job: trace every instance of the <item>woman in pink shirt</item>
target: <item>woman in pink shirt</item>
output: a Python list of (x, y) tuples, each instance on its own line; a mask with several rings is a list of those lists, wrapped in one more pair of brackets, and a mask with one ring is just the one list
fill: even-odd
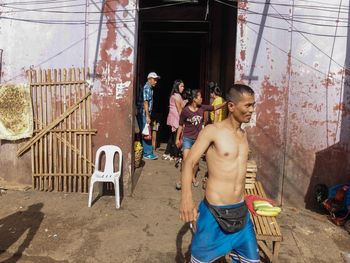
[(185, 101), (183, 99), (181, 94), (183, 93), (185, 87), (183, 81), (179, 79), (174, 81), (172, 92), (170, 96), (169, 105), (169, 113), (167, 119), (167, 123), (171, 128), (171, 134), (164, 154), (162, 159), (167, 159), (172, 160), (177, 159), (179, 155), (179, 150), (175, 143), (177, 130), (179, 126), (179, 121), (181, 112), (185, 105)]

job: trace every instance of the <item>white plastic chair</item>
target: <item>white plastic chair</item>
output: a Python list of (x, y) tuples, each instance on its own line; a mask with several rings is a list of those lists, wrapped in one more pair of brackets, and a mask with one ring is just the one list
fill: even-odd
[[(95, 182), (110, 182), (114, 184), (116, 204), (116, 209), (120, 208), (119, 180), (121, 175), (122, 167), (122, 153), (121, 149), (117, 146), (113, 145), (104, 145), (99, 148), (96, 153), (95, 164), (95, 168), (90, 181), (89, 198), (88, 203), (88, 207), (91, 207), (92, 200), (93, 188)], [(100, 171), (100, 157), (103, 152), (105, 152), (105, 164), (104, 171)], [(119, 162), (118, 171), (114, 172), (114, 157), (117, 152), (119, 155)], [(100, 192), (101, 195), (101, 189)]]

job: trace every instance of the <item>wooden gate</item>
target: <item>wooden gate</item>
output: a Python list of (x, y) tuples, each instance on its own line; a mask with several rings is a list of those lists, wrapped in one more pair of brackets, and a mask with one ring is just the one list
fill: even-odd
[(88, 192), (88, 182), (92, 172), (92, 135), (97, 131), (92, 129), (91, 118), (91, 106), (90, 91), (86, 81), (87, 72), (83, 69), (77, 68), (69, 68), (71, 69), (37, 70), (32, 70), (28, 71), (28, 79), (31, 89), (34, 118), (34, 136), (23, 146), (18, 150), (17, 155), (20, 155), (28, 149), (31, 148), (32, 181), (34, 189), (45, 191)]

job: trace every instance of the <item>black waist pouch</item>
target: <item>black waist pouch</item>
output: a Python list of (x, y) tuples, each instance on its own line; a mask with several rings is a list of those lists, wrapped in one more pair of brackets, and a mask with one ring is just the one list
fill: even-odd
[(211, 212), (222, 229), (222, 230), (226, 232), (233, 233), (237, 232), (242, 229), (245, 225), (247, 220), (248, 210), (248, 209), (245, 202), (242, 202), (242, 204), (236, 207), (232, 208), (219, 208), (208, 203), (208, 201), (204, 197), (204, 202)]

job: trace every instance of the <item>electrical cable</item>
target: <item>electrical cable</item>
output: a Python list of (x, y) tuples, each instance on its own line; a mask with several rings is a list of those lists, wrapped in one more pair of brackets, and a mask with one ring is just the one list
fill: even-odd
[[(61, 11), (51, 10), (53, 8), (61, 8), (65, 6), (57, 6), (55, 7), (51, 7), (50, 10), (46, 10), (49, 7), (37, 9), (29, 9), (14, 7), (7, 7), (18, 10), (22, 12), (39, 12), (63, 14), (86, 14), (82, 11)], [(316, 26), (329, 27), (337, 27), (334, 25), (326, 24), (322, 24), (307, 22), (295, 19), (293, 21), (295, 22), (312, 25)], [(265, 15), (277, 19), (287, 19), (281, 14), (277, 15), (271, 14), (264, 14), (244, 9), (250, 13), (260, 15)], [(338, 16), (338, 19), (332, 22), (336, 22), (338, 27), (343, 27), (345, 28), (350, 27), (347, 20), (341, 21)], [(135, 11), (135, 9), (126, 9), (122, 10), (116, 10), (106, 11), (103, 13), (110, 13), (130, 11)], [(145, 8), (140, 9), (147, 9), (163, 7), (178, 5), (179, 3), (174, 3), (176, 4), (162, 5)], [(101, 13), (101, 11), (89, 11), (89, 14), (97, 14)], [(217, 2), (241, 9), (241, 8), (231, 5), (221, 1), (217, 1)], [(339, 21), (348, 24), (344, 26), (339, 26)], [(14, 13), (11, 11), (4, 11), (1, 13)], [(85, 6), (85, 4), (73, 5), (76, 6)], [(250, 2), (256, 3), (263, 4), (260, 2), (252, 1)], [(316, 34), (322, 36), (326, 36), (328, 35)], [(303, 19), (300, 15), (298, 19)], [(304, 32), (307, 34), (313, 34), (308, 32)], [(28, 18), (25, 22), (29, 22)], [(238, 2), (236, 1), (227, 1), (232, 2)], [(69, 0), (72, 1), (77, 1), (75, 0)], [(103, 3), (102, 1), (98, 3)], [(280, 5), (279, 3), (275, 5)], [(319, 19), (316, 20), (319, 21)], [(331, 21), (333, 20), (328, 20)]]
[[(248, 13), (253, 14), (270, 17), (273, 18), (281, 20), (288, 20), (285, 16), (289, 17), (289, 14), (283, 15), (279, 13), (277, 14), (266, 14), (258, 12), (243, 8), (238, 7), (234, 5), (232, 5), (223, 1), (218, 0), (214, 0), (214, 1), (219, 3), (236, 9), (243, 10)], [(302, 21), (293, 19), (294, 22), (296, 22), (313, 25), (326, 26), (326, 25), (307, 22)], [(343, 19), (345, 20), (341, 22), (348, 23), (347, 19)], [(333, 22), (340, 22), (337, 20), (333, 20)], [(342, 26), (346, 28), (350, 26), (348, 25), (344, 26)], [(331, 25), (327, 25), (327, 26), (336, 27), (332, 25)], [(269, 5), (272, 5), (270, 2)], [(318, 18), (317, 21), (320, 21)]]
[(0, 6), (13, 5), (38, 5), (42, 4), (59, 3), (63, 3), (72, 2), (81, 1), (79, 0), (52, 0), (40, 1), (37, 0), (33, 1), (18, 2), (14, 2), (8, 3), (10, 2), (4, 3), (0, 3)]
[[(299, 30), (286, 19), (274, 8), (273, 4), (270, 3), (271, 8), (273, 8), (277, 14), (291, 26), (292, 26), (293, 31), (294, 33), (294, 31), (302, 36), (308, 42), (323, 54), (329, 58), (334, 62), (340, 67), (347, 70), (350, 70), (344, 66), (343, 66), (332, 58), (315, 44), (307, 37), (305, 35), (307, 34), (305, 34)], [(219, 0), (215, 0), (213, 1), (217, 2), (236, 8), (236, 7)], [(244, 11), (249, 11), (245, 9), (244, 9)]]
[[(80, 4), (68, 6), (58, 6), (41, 8), (29, 9), (11, 6), (15, 3), (11, 3), (13, 4), (6, 4), (7, 8), (11, 8), (14, 9), (19, 10), (22, 12), (44, 12), (43, 9), (46, 12), (51, 13), (85, 13), (81, 11), (56, 11), (52, 9), (54, 9), (68, 7), (85, 6), (85, 4)], [(183, 4), (186, 4), (183, 2), (181, 3), (177, 3), (165, 5), (161, 5), (149, 7), (140, 8), (141, 11), (144, 10), (171, 6)], [(121, 10), (109, 11), (107, 12), (130, 11), (134, 11), (134, 9), (129, 9), (131, 10), (124, 9), (126, 10)], [(265, 4), (265, 3), (253, 1), (250, 1), (250, 3), (261, 4)], [(237, 0), (225, 0), (231, 3), (237, 3)], [(289, 6), (291, 5), (277, 3), (273, 5)], [(65, 0), (61, 2), (67, 2), (76, 1), (78, 0)], [(331, 26), (333, 25), (315, 24), (314, 25), (327, 26)], [(253, 12), (257, 14), (262, 14), (260, 13), (249, 10), (247, 11)], [(7, 13), (13, 11), (4, 11), (1, 13)], [(90, 11), (89, 13), (100, 13), (98, 12)], [(347, 19), (344, 19), (343, 23), (347, 23)], [(112, 0), (108, 2), (115, 1), (117, 0)], [(267, 15), (273, 17), (275, 17), (272, 15)], [(104, 3), (102, 2), (96, 2), (99, 3)], [(237, 7), (239, 9), (243, 9), (238, 7)], [(46, 9), (50, 9), (51, 10), (46, 10)], [(332, 17), (327, 17), (330, 18), (334, 18)], [(337, 22), (339, 21), (335, 21), (333, 22)], [(316, 17), (319, 18), (319, 16)], [(316, 20), (319, 21), (319, 19)], [(271, 4), (270, 2), (269, 5)]]
[[(324, 37), (334, 37), (334, 35), (324, 34), (315, 33), (311, 33), (306, 31), (300, 31), (302, 30), (296, 31), (295, 30), (292, 32), (299, 32), (310, 35)], [(277, 26), (264, 25), (264, 27), (272, 29), (276, 29), (277, 30), (289, 32), (290, 30), (288, 28), (276, 27)], [(260, 26), (260, 24), (258, 23), (253, 22), (249, 20), (245, 19), (244, 22), (254, 25)], [(349, 36), (345, 35), (338, 35), (335, 37), (340, 38), (346, 38)]]
[[(324, 11), (338, 13), (338, 6), (334, 6), (316, 5), (298, 5), (294, 4), (293, 7), (296, 8), (310, 10), (308, 9), (315, 10)], [(265, 5), (273, 5), (278, 6), (291, 7), (291, 5), (290, 4), (282, 3), (268, 3), (260, 1), (249, 0), (247, 3)], [(226, 0), (227, 2), (234, 3), (242, 3), (241, 1), (235, 0)], [(340, 9), (343, 9), (341, 10), (349, 11), (349, 6), (346, 7)]]
[[(5, 19), (17, 21), (34, 23), (43, 24), (53, 25), (52, 24), (58, 25), (56, 24), (63, 25), (83, 25), (87, 22), (84, 20), (67, 20), (63, 22), (60, 20), (33, 20), (17, 18), (12, 18), (4, 17), (0, 16), (0, 19)], [(117, 21), (109, 20), (103, 23), (104, 24), (120, 24), (135, 23), (135, 20), (133, 19), (129, 19), (131, 20), (119, 20)], [(98, 21), (99, 20), (89, 20), (91, 21), (86, 21), (90, 24), (95, 24), (93, 25), (100, 24)]]
[[(315, 71), (323, 75), (326, 75), (326, 73), (321, 71), (306, 63), (298, 58), (293, 56), (290, 53), (291, 58), (306, 66), (314, 71)], [(275, 44), (269, 40), (262, 36), (262, 40), (263, 39), (272, 46), (284, 53), (288, 55), (289, 53), (289, 52), (283, 49)], [(246, 25), (248, 29), (249, 28), (252, 31), (257, 35), (259, 35), (259, 34), (256, 30), (252, 28), (248, 25)]]
[[(307, 37), (301, 32), (299, 32), (299, 30), (287, 20), (285, 20), (290, 26), (291, 24), (292, 29), (296, 31), (298, 33), (308, 42), (323, 54), (329, 58), (340, 67), (344, 69), (350, 70), (336, 61), (330, 56), (315, 44)], [(273, 5), (270, 6), (279, 14), (279, 12), (275, 9)]]

